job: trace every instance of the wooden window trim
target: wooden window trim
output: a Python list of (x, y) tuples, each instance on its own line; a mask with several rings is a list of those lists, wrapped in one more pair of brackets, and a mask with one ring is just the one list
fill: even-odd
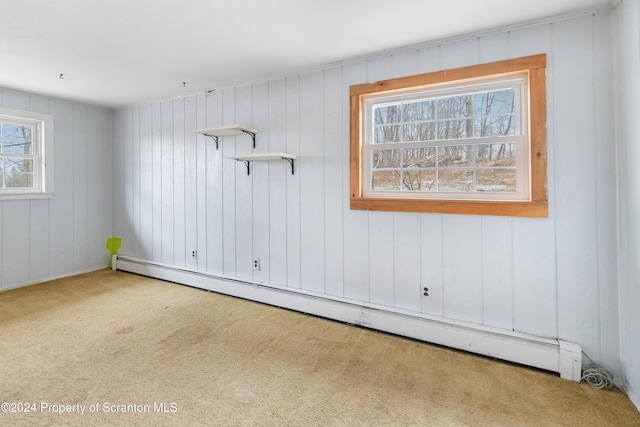
[[(435, 72), (350, 86), (350, 208), (356, 210), (369, 210), (488, 215), (531, 217), (548, 217), (546, 129), (546, 54), (531, 56)], [(433, 85), (491, 77), (519, 72), (526, 72), (528, 76), (529, 97), (530, 195), (530, 201), (456, 200), (445, 199), (377, 198), (364, 197), (362, 190), (362, 145), (364, 102), (368, 96), (402, 91), (411, 88), (428, 88)]]

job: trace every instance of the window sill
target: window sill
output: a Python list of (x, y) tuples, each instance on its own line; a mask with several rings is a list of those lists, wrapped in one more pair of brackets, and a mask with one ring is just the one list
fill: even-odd
[(548, 202), (508, 201), (486, 201), (464, 200), (434, 200), (412, 199), (388, 199), (360, 198), (352, 197), (350, 201), (350, 209), (357, 210), (394, 211), (409, 212), (486, 215), (543, 218), (548, 217)]
[(53, 193), (26, 193), (8, 194), (0, 194), (0, 201), (7, 200), (17, 200), (38, 199), (50, 199), (53, 195)]

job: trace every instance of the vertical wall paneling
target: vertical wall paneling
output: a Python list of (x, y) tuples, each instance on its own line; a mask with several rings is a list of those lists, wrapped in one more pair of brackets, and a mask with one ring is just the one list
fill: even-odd
[[(88, 263), (87, 257), (88, 253), (87, 230), (88, 232), (88, 180), (82, 180), (74, 179), (73, 199), (74, 255), (74, 271), (82, 271), (86, 270)], [(80, 176), (87, 176), (88, 144), (87, 124), (88, 116), (88, 107), (78, 105), (74, 105), (73, 114), (73, 174)]]
[[(252, 251), (253, 259), (260, 259), (260, 270), (253, 270), (253, 280), (269, 282), (271, 261), (270, 256), (270, 240), (272, 232), (277, 234), (279, 230), (270, 228), (271, 214), (270, 204), (271, 204), (270, 186), (269, 178), (271, 169), (284, 168), (285, 164), (280, 162), (255, 162), (251, 177), (253, 194), (252, 199), (252, 210), (253, 214), (252, 223), (253, 237), (252, 241), (253, 247)], [(268, 82), (252, 85), (252, 126), (260, 131), (258, 135), (255, 152), (269, 152), (271, 136), (269, 126), (269, 97)]]
[[(28, 200), (7, 200), (3, 202), (5, 219), (2, 225), (3, 230), (2, 251), (5, 266), (15, 266), (11, 268), (2, 269), (2, 281), (5, 285), (28, 282), (30, 274), (30, 226), (31, 207)], [(30, 98), (28, 94), (8, 90), (3, 93), (3, 107), (30, 110)]]
[[(3, 269), (4, 259), (4, 247), (3, 249), (4, 235), (3, 231), (4, 225), (4, 220), (3, 216), (4, 208), (4, 201), (0, 201), (0, 290), (1, 290), (8, 286), (5, 281), (1, 272), (5, 270)], [(1, 100), (1, 91), (0, 93), (0, 102)]]
[[(512, 219), (504, 217), (489, 217), (482, 217), (482, 234), (481, 238), (482, 250), (483, 319), (485, 325), (509, 330), (513, 328), (513, 248)], [(485, 63), (509, 58), (509, 32), (502, 32), (484, 37), (478, 39), (478, 59), (480, 63)]]
[(195, 134), (192, 130), (197, 129), (206, 128), (206, 97), (204, 93), (196, 96), (196, 123), (193, 129), (186, 128), (186, 132), (191, 134), (194, 140), (196, 158), (194, 164), (195, 171), (196, 215), (196, 261), (198, 270), (206, 271), (207, 267), (207, 225), (207, 201), (206, 197), (207, 193), (206, 146), (208, 138), (200, 134)]
[(483, 304), (483, 323), (488, 326), (509, 330), (513, 329), (513, 290), (512, 286), (513, 280), (513, 244), (512, 221), (508, 218), (487, 216), (482, 218), (482, 234), (481, 238), (482, 246), (482, 272), (483, 294), (482, 298)]
[(14, 266), (11, 268), (4, 268), (2, 271), (2, 282), (8, 284), (15, 284), (28, 283), (30, 276), (30, 260), (29, 256), (30, 228), (30, 217), (29, 212), (30, 204), (28, 200), (9, 200), (3, 202), (3, 212), (4, 218), (2, 235), (3, 237), (3, 247), (2, 252), (5, 266)]
[(444, 316), (478, 324), (483, 324), (483, 316), (482, 249), (481, 245), (482, 227), (482, 221), (480, 216), (468, 215), (443, 216), (443, 286), (445, 291), (444, 310)]
[(173, 101), (165, 101), (160, 104), (161, 134), (161, 163), (160, 167), (161, 175), (160, 179), (162, 207), (161, 210), (161, 262), (168, 264), (174, 264), (174, 235), (175, 231), (174, 214), (174, 133), (173, 124), (174, 122)]
[[(394, 213), (393, 218), (393, 228), (394, 232), (393, 247), (394, 295), (394, 307), (417, 312), (421, 312), (421, 298), (423, 294), (421, 290), (421, 259), (422, 255), (421, 228), (420, 213)], [(393, 55), (392, 62), (392, 77), (400, 77), (419, 74), (419, 50), (412, 50), (404, 53)]]
[(356, 301), (369, 301), (369, 281), (370, 275), (369, 252), (369, 214), (365, 211), (351, 210), (349, 204), (349, 152), (350, 130), (348, 109), (349, 101), (349, 86), (367, 82), (367, 65), (365, 61), (344, 66), (342, 87), (344, 111), (342, 121), (343, 159), (342, 174), (345, 178), (342, 193), (344, 201), (343, 209), (344, 225), (344, 297)]
[[(426, 314), (443, 317), (445, 290), (443, 286), (443, 254), (442, 214), (422, 214), (420, 218), (421, 258), (421, 285), (419, 290), (421, 297), (421, 311)], [(418, 53), (418, 73), (426, 73), (441, 70), (441, 46), (432, 46), (432, 47), (420, 49)], [(428, 295), (423, 294), (426, 286)]]
[(185, 117), (183, 133), (184, 137), (184, 192), (185, 202), (184, 206), (185, 210), (184, 224), (185, 230), (185, 264), (187, 268), (197, 270), (198, 268), (198, 260), (192, 256), (192, 251), (198, 248), (197, 242), (198, 208), (197, 157), (196, 135), (192, 131), (197, 128), (197, 116), (198, 96), (185, 97)]
[(142, 156), (146, 155), (146, 152), (141, 150), (140, 132), (140, 107), (134, 107), (132, 111), (132, 184), (133, 191), (132, 222), (133, 233), (131, 237), (134, 239), (135, 250), (135, 255), (144, 259), (143, 248), (143, 240), (141, 230), (141, 214), (142, 194), (141, 190)]
[(513, 305), (514, 317), (513, 323), (515, 331), (548, 337), (557, 336), (556, 264), (556, 251), (555, 242), (549, 237), (555, 229), (551, 218), (542, 220), (525, 218), (518, 218), (513, 220), (513, 249), (514, 277), (512, 287), (514, 295), (514, 301)]
[[(163, 189), (152, 198), (162, 206), (160, 219), (153, 210), (152, 258), (160, 243), (163, 262), (244, 280), (255, 280), (388, 307), (509, 330), (576, 341), (597, 358), (614, 363), (617, 357), (616, 256), (615, 193), (615, 154), (607, 143), (613, 136), (610, 56), (611, 30), (609, 11), (591, 16), (586, 15), (484, 35), (326, 67), (296, 75), (124, 110), (115, 114), (115, 134), (126, 140), (114, 143), (124, 164), (124, 179), (112, 181), (126, 194), (116, 222), (130, 222), (136, 244), (126, 245), (128, 254), (142, 254), (148, 243), (140, 222), (146, 219), (144, 199), (148, 161), (153, 174), (149, 181)], [(549, 218), (528, 218), (356, 211), (349, 209), (349, 89), (350, 85), (542, 53), (547, 53), (547, 129)], [(221, 137), (219, 152), (211, 140), (191, 134), (194, 128), (239, 124), (258, 128), (256, 149), (247, 135)], [(284, 151), (297, 155), (295, 176), (284, 162), (253, 162), (249, 177), (244, 164), (223, 158), (234, 153)], [(161, 131), (161, 153), (144, 151), (145, 133)], [(260, 258), (262, 271), (253, 271), (252, 259)], [(198, 248), (197, 263), (185, 255)], [(162, 231), (158, 242), (158, 220)]]
[[(394, 298), (395, 294), (394, 289), (394, 212), (371, 211), (369, 217), (370, 293), (370, 302), (393, 307), (395, 303)], [(392, 57), (381, 57), (368, 62), (368, 81), (373, 82), (391, 78), (393, 74), (393, 66)]]
[[(222, 202), (223, 212), (223, 239), (224, 251), (223, 258), (225, 275), (233, 276), (237, 275), (236, 262), (236, 193), (235, 189), (236, 185), (236, 162), (224, 158), (225, 156), (236, 154), (234, 137), (225, 137), (220, 143), (220, 150), (223, 158), (221, 159), (223, 175), (223, 198)], [(222, 115), (223, 124), (224, 126), (240, 123), (236, 121), (235, 108), (236, 102), (235, 89), (225, 89), (222, 93)], [(241, 179), (247, 176), (245, 172), (245, 176), (240, 176)]]
[[(216, 149), (214, 141), (209, 138), (205, 138), (206, 198), (206, 270), (211, 273), (218, 274), (223, 274), (224, 266), (223, 237), (223, 177), (222, 173), (223, 163), (222, 148)], [(215, 91), (207, 93), (206, 100), (206, 120), (205, 127), (210, 128), (222, 126), (222, 91)]]
[(344, 199), (342, 188), (348, 185), (348, 179), (344, 178), (342, 169), (343, 159), (343, 144), (348, 145), (348, 140), (342, 140), (342, 128), (343, 106), (350, 105), (344, 102), (342, 94), (342, 67), (335, 67), (324, 70), (324, 100), (323, 117), (324, 127), (323, 131), (324, 185), (325, 249), (325, 264), (326, 294), (343, 297), (344, 289), (343, 216), (343, 203)]
[(480, 63), (480, 50), (479, 48), (480, 42), (478, 38), (472, 38), (441, 46), (440, 57), (441, 65), (442, 69), (448, 69), (472, 65)]
[(591, 120), (586, 121), (584, 117), (594, 117), (594, 95), (592, 90), (582, 90), (586, 87), (593, 88), (597, 81), (594, 77), (592, 45), (592, 16), (553, 24), (553, 79), (563, 84), (555, 84), (553, 99), (556, 116), (554, 130), (556, 159), (557, 255), (562, 261), (557, 264), (558, 308), (558, 329), (560, 337), (569, 341), (582, 342), (584, 353), (591, 354), (600, 350), (597, 341), (598, 319), (597, 283), (598, 273), (596, 231), (595, 164), (603, 160), (595, 159), (595, 145), (593, 125), (587, 125)]
[[(421, 293), (421, 311), (425, 314), (442, 317), (444, 316), (444, 301), (447, 293), (444, 287), (443, 250), (443, 215), (439, 214), (425, 214), (421, 216), (420, 234), (421, 244), (421, 262), (420, 266), (421, 274), (421, 285), (419, 290)], [(424, 288), (427, 288), (428, 295), (424, 296)]]
[(442, 70), (440, 57), (441, 57), (441, 46), (431, 46), (433, 47), (424, 48), (420, 49), (418, 53), (418, 73), (427, 73)]
[(478, 59), (479, 63), (486, 63), (503, 60), (510, 57), (509, 53), (510, 41), (510, 32), (501, 32), (495, 34), (477, 38), (478, 46)]
[(113, 206), (112, 189), (112, 183), (113, 175), (111, 170), (112, 160), (112, 142), (111, 120), (106, 120), (112, 113), (106, 110), (94, 107), (89, 107), (88, 112), (87, 137), (87, 203), (87, 230), (86, 234), (88, 263), (85, 270), (97, 265), (101, 266), (106, 265), (110, 262), (109, 253), (105, 246), (107, 237), (111, 236), (111, 227)]
[(138, 238), (135, 233), (134, 201), (136, 193), (134, 186), (134, 170), (136, 170), (134, 161), (133, 122), (133, 108), (124, 112), (123, 116), (122, 145), (123, 146), (124, 178), (123, 188), (117, 189), (113, 192), (121, 191), (125, 194), (124, 206), (126, 213), (126, 217), (114, 219), (114, 223), (122, 228), (122, 234), (118, 236), (122, 239), (121, 253), (138, 254), (137, 247)]
[[(225, 160), (235, 164), (236, 184), (235, 214), (236, 218), (236, 274), (240, 279), (253, 279), (253, 268), (252, 264), (253, 258), (253, 195), (252, 178), (256, 175), (248, 175), (244, 164), (233, 160)], [(252, 106), (252, 86), (246, 85), (236, 89), (236, 119), (238, 124), (253, 127)], [(251, 138), (245, 134), (234, 137), (236, 153), (249, 153), (253, 151)], [(265, 162), (254, 162), (250, 166), (253, 173), (256, 169), (267, 167)]]
[[(287, 261), (289, 250), (287, 239), (288, 234), (287, 225), (287, 208), (288, 202), (287, 198), (289, 179), (295, 177), (290, 172), (286, 163), (278, 164), (268, 168), (268, 182), (269, 202), (268, 215), (269, 245), (266, 249), (269, 256), (269, 274), (268, 281), (281, 286), (287, 285)], [(287, 147), (286, 116), (286, 87), (284, 78), (268, 82), (268, 103), (266, 107), (268, 111), (268, 150), (272, 152), (290, 152)]]
[(174, 157), (173, 168), (174, 166), (173, 183), (174, 211), (173, 215), (174, 249), (173, 255), (175, 265), (182, 267), (186, 267), (186, 257), (187, 253), (186, 242), (186, 222), (187, 218), (186, 213), (185, 177), (188, 166), (185, 154), (185, 131), (185, 99), (181, 98), (173, 101), (173, 147)]
[[(445, 296), (443, 311), (445, 316), (460, 319), (479, 324), (483, 323), (483, 314), (482, 250), (482, 217), (476, 216), (457, 215), (457, 216), (443, 216), (443, 285)], [(450, 44), (441, 46), (440, 58), (442, 69), (447, 69), (480, 63), (479, 41), (476, 37)]]
[(420, 215), (415, 213), (398, 212), (394, 214), (394, 227), (395, 232), (393, 241), (394, 261), (394, 303), (396, 308), (417, 312), (421, 312), (421, 299), (423, 295), (421, 283), (422, 279), (421, 268), (422, 264), (421, 225)]
[[(30, 264), (30, 271), (29, 282), (33, 282), (43, 280), (50, 277), (49, 268), (50, 230), (49, 211), (49, 200), (30, 200), (30, 222), (29, 226), (30, 230), (29, 236), (30, 240), (29, 244), (30, 250), (29, 256)], [(90, 266), (101, 265), (107, 265), (104, 261), (94, 259)], [(93, 232), (94, 228), (91, 227), (88, 229)]]
[[(300, 202), (301, 196), (300, 175), (300, 160), (296, 161), (298, 171), (295, 175), (287, 176), (286, 191), (286, 264), (287, 286), (295, 288), (301, 288), (301, 211)], [(296, 75), (285, 78), (285, 108), (286, 146), (286, 152), (300, 156), (300, 139), (301, 135), (300, 124), (300, 77)]]
[(159, 102), (151, 106), (152, 122), (151, 148), (152, 162), (152, 189), (151, 193), (152, 207), (152, 259), (156, 262), (162, 262), (162, 251), (163, 247), (162, 240), (162, 204), (163, 206), (162, 194), (162, 106)]
[(143, 259), (151, 259), (153, 255), (153, 162), (153, 136), (152, 105), (143, 105), (139, 107), (139, 139), (140, 161), (140, 232), (141, 254)]
[(4, 90), (3, 93), (3, 107), (24, 110), (29, 111), (31, 102), (30, 95), (26, 93), (21, 92), (12, 90)]
[(300, 155), (299, 168), (301, 192), (300, 198), (301, 222), (301, 287), (308, 290), (325, 293), (325, 232), (324, 181), (324, 133), (323, 119), (324, 115), (324, 97), (323, 72), (318, 71), (300, 75)]
[(619, 287), (621, 357), (623, 368), (623, 376), (628, 387), (629, 396), (636, 406), (640, 409), (640, 346), (638, 346), (638, 330), (640, 330), (640, 312), (637, 308), (640, 304), (640, 266), (638, 262), (640, 258), (640, 188), (637, 184), (640, 180), (640, 147), (637, 136), (637, 119), (640, 115), (640, 101), (637, 95), (640, 91), (640, 6), (638, 1), (624, 0), (614, 12), (614, 25), (617, 44), (616, 61), (617, 68), (616, 73), (619, 79), (616, 83), (616, 124), (619, 167), (618, 174), (620, 194), (620, 289)]
[[(49, 200), (35, 199), (30, 201), (30, 274), (29, 281), (32, 282), (43, 280), (49, 277), (49, 254), (50, 240)], [(30, 102), (29, 111), (49, 114), (49, 100), (44, 97), (34, 95), (30, 95)]]
[[(617, 352), (620, 347), (620, 333), (618, 325), (618, 293), (617, 278), (618, 240), (610, 238), (617, 235), (617, 195), (615, 190), (617, 186), (615, 150), (615, 130), (613, 121), (594, 120), (594, 136), (595, 142), (594, 165), (596, 189), (597, 247), (600, 325), (600, 358), (604, 366), (608, 366), (616, 373), (620, 372)], [(607, 14), (598, 14), (593, 17), (593, 35), (594, 49), (593, 53), (594, 73), (598, 80), (594, 84), (594, 116), (603, 115), (603, 106), (614, 105), (613, 69), (610, 65), (613, 61), (611, 43), (608, 37), (613, 31), (611, 17)]]
[(514, 264), (513, 295), (513, 324), (516, 331), (551, 337), (557, 336), (556, 246), (554, 236), (556, 232), (554, 217), (556, 208), (555, 197), (555, 179), (554, 168), (555, 157), (553, 128), (554, 118), (554, 106), (552, 94), (554, 93), (554, 80), (551, 71), (554, 67), (551, 51), (551, 25), (531, 27), (516, 31), (509, 32), (509, 49), (510, 57), (515, 57), (543, 53), (547, 53), (547, 168), (549, 207), (549, 219), (541, 219), (513, 218), (513, 260)]
[(51, 114), (54, 120), (54, 160), (55, 184), (54, 193), (51, 198), (37, 199), (4, 200), (0, 202), (0, 289), (10, 288), (62, 276), (74, 274), (106, 266), (108, 262), (104, 245), (107, 236), (111, 234), (112, 209), (111, 204), (111, 129), (113, 122), (112, 112), (107, 110), (7, 89), (0, 89), (0, 106), (27, 111)]
[(63, 154), (67, 153), (73, 153), (73, 104), (64, 101), (52, 100), (50, 104), (50, 113), (55, 117), (54, 130), (54, 156), (55, 167), (54, 172), (55, 192), (50, 201), (50, 255), (49, 259), (50, 265), (49, 269), (51, 276), (56, 277), (73, 272), (74, 260), (73, 244), (74, 240), (73, 195), (74, 184), (73, 163), (73, 154)]

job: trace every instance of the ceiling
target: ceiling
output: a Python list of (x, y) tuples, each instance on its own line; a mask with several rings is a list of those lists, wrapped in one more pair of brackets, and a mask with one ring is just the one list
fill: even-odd
[(0, 0), (0, 86), (107, 107), (116, 107), (178, 96), (266, 79), (357, 57), (558, 15), (609, 5), (608, 0), (204, 0)]

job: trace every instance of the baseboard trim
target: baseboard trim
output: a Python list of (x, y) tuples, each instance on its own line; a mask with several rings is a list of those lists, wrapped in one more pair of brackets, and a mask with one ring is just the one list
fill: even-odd
[(640, 412), (640, 395), (631, 390), (630, 390), (628, 394), (629, 397), (631, 401)]
[(38, 284), (51, 281), (79, 275), (93, 272), (101, 270), (108, 268), (106, 264), (105, 266), (84, 270), (74, 272), (66, 274), (55, 276), (48, 277), (32, 281), (26, 282), (21, 283), (2, 288), (0, 286), (0, 292), (2, 292), (17, 289), (24, 287)]
[(563, 378), (580, 382), (582, 363), (582, 352), (580, 346), (574, 343), (492, 328), (370, 304), (264, 283), (258, 283), (204, 273), (120, 255), (113, 258), (112, 268), (207, 290), (357, 325), (474, 353), (558, 373)]

